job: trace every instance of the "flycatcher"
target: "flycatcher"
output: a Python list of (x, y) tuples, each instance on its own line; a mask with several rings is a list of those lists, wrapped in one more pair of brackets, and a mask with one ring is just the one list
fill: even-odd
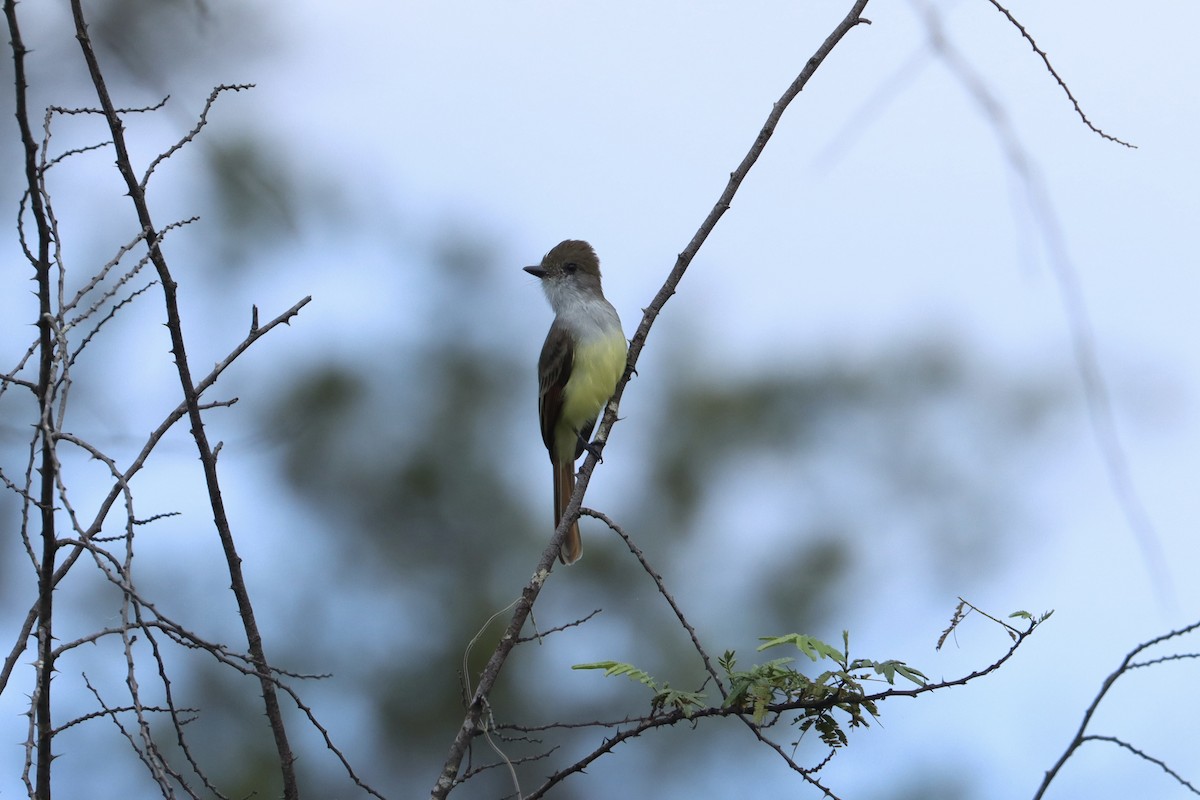
[[(542, 436), (552, 464), (555, 528), (560, 523), (575, 486), (574, 463), (586, 448), (597, 418), (612, 395), (626, 365), (627, 344), (617, 312), (602, 294), (599, 261), (592, 247), (585, 241), (565, 240), (548, 252), (539, 265), (523, 268), (539, 279), (555, 315), (539, 358), (539, 417)], [(582, 556), (582, 543), (577, 520), (568, 530), (558, 558), (565, 564), (572, 564)]]

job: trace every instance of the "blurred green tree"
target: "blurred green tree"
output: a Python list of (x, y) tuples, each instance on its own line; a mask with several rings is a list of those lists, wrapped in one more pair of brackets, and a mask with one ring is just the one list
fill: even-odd
[[(428, 239), (412, 234), (395, 268), (419, 276), (420, 301), (397, 297), (398, 313), (418, 314), (422, 323), (367, 337), (335, 353), (282, 356), (266, 398), (258, 375), (231, 377), (259, 411), (249, 431), (243, 415), (226, 424), (233, 439), (277, 448), (276, 466), (309, 523), (290, 532), (298, 561), (269, 580), (295, 607), (264, 622), (272, 659), (335, 676), (305, 687), (326, 711), (334, 739), (383, 793), (402, 797), (425, 789), (462, 714), (462, 681), (477, 672), (496, 624), (465, 657), (468, 641), (510, 601), (550, 534), (548, 489), (534, 414), (534, 361), (540, 340), (515, 344), (516, 325), (492, 299), (517, 265), (500, 264), (497, 247), (467, 221)], [(678, 366), (703, 357), (686, 349), (687, 332), (665, 333), (656, 345), (685, 357), (650, 359), (629, 391), (646, 394), (645, 413), (617, 425), (603, 472), (636, 474), (610, 512), (639, 540), (717, 647), (749, 648), (765, 633), (827, 629), (857, 600), (853, 584), (879, 546), (910, 551), (932, 578), (950, 581), (1005, 556), (995, 543), (1012, 534), (1022, 460), (1049, 435), (1064, 393), (1056, 378), (1004, 373), (943, 336), (904, 343), (861, 360), (834, 351), (821, 363), (799, 361), (726, 383)], [(610, 542), (590, 549), (583, 564), (559, 576), (536, 609), (539, 628), (555, 627), (604, 610), (583, 625), (522, 647), (491, 703), (504, 722), (591, 719), (640, 710), (641, 696), (569, 671), (570, 663), (617, 656), (691, 689), (704, 681), (685, 638), (636, 565)], [(277, 146), (290, 132), (217, 125), (202, 137), (179, 185), (202, 188), (189, 196), (204, 220), (203, 244), (180, 243), (181, 258), (203, 266), (237, 263), (249, 273), (266, 267), (271, 251), (339, 225), (338, 236), (394, 248), (400, 224), (378, 209), (346, 208), (335, 178)], [(262, 9), (230, 3), (109, 0), (95, 4), (95, 31), (123, 94), (153, 102), (182, 90), (203, 98), (213, 63), (245, 65), (270, 53), (270, 20)], [(229, 796), (274, 795), (277, 777), (251, 686), (212, 663), (180, 656), (176, 690), (204, 712), (194, 726), (196, 749)], [(642, 764), (690, 764), (671, 792), (692, 797), (717, 771), (749, 755), (719, 730), (648, 738), (630, 758)], [(347, 780), (315, 736), (302, 739), (301, 770), (313, 796), (341, 796)], [(213, 304), (232, 307), (244, 298), (228, 269), (195, 269), (189, 283)], [(214, 619), (211, 574), (193, 576), (203, 590), (175, 587), (178, 615), (232, 631)], [(635, 795), (664, 794), (653, 769), (619, 773), (605, 766), (596, 771)], [(83, 97), (76, 72), (44, 77), (36, 90), (48, 97)], [(510, 789), (507, 776), (497, 771), (463, 789), (468, 796), (502, 796)], [(124, 374), (114, 370), (93, 391), (108, 392), (114, 409), (129, 391)], [(185, 103), (171, 101), (168, 141), (192, 125)], [(40, 45), (51, 58), (74, 64), (69, 35)], [(377, 274), (347, 273), (348, 291), (371, 292)], [(592, 733), (577, 733), (539, 746), (588, 747)], [(20, 449), (19, 424), (5, 422), (4, 450)], [(133, 310), (125, 328), (157, 318), (157, 311)], [(97, 743), (90, 758), (106, 762), (118, 751)], [(279, 524), (266, 507), (248, 528)], [(15, 573), (22, 559), (11, 542), (5, 561)], [(596, 521), (584, 520), (585, 536), (603, 536)], [(547, 769), (537, 762), (519, 768), (533, 776)], [(494, 758), (477, 744), (474, 764)], [(119, 432), (133, 427), (124, 416), (112, 425)], [(346, 340), (360, 336), (348, 319)], [(79, 598), (80, 608), (104, 593)], [(697, 765), (696, 752), (715, 753)]]

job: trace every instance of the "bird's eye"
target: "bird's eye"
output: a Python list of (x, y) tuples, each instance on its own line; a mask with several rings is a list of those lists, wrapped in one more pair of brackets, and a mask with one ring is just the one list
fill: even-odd
[(578, 265), (574, 262), (568, 262), (563, 266), (564, 271), (569, 274), (574, 273), (578, 270)]

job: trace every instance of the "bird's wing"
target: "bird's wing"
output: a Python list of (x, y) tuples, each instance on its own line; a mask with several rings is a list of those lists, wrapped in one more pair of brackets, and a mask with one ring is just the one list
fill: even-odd
[(567, 330), (556, 323), (551, 326), (544, 344), (539, 361), (539, 418), (544, 443), (553, 458), (555, 430), (562, 413), (563, 392), (572, 372), (574, 350), (573, 341)]

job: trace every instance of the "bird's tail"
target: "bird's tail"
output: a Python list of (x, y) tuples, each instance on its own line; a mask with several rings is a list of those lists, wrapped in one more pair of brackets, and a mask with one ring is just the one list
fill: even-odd
[[(564, 463), (553, 463), (554, 485), (555, 528), (561, 521), (565, 510), (574, 491), (575, 481), (574, 464), (569, 461)], [(567, 531), (559, 556), (561, 562), (568, 565), (577, 561), (582, 555), (582, 542), (578, 523), (576, 519)]]

